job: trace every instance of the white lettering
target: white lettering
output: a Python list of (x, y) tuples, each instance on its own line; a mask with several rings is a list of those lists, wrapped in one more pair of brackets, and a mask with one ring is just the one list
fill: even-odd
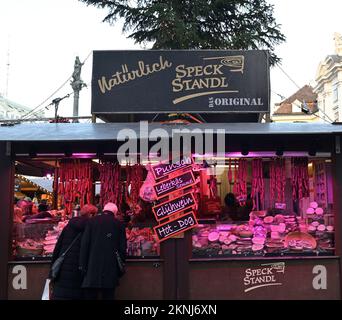
[(313, 269), (312, 273), (317, 275), (313, 278), (312, 286), (313, 285), (314, 290), (326, 290), (327, 288), (327, 270), (325, 266), (321, 265), (316, 265)]
[(27, 288), (27, 270), (25, 266), (21, 265), (15, 265), (12, 270), (12, 274), (16, 274), (18, 275), (14, 276), (12, 283), (14, 289), (17, 290), (26, 290)]

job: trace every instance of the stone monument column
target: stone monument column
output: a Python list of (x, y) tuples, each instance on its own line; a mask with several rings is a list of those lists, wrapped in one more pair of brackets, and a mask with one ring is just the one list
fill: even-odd
[[(73, 117), (78, 117), (79, 115), (79, 93), (84, 86), (86, 86), (84, 82), (82, 81), (80, 76), (83, 63), (81, 63), (79, 57), (77, 56), (75, 60), (74, 67), (74, 72), (73, 70), (71, 85), (74, 92), (73, 114)], [(73, 122), (78, 122), (78, 120), (74, 118)]]

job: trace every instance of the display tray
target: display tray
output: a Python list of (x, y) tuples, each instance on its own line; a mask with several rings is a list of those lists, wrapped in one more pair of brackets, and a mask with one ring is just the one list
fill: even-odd
[[(9, 261), (9, 264), (31, 263), (46, 263), (50, 264), (51, 262), (51, 256), (49, 257), (13, 257), (11, 261)], [(161, 262), (164, 260), (159, 257), (160, 256), (139, 257), (132, 257), (132, 256), (126, 258), (126, 262), (148, 261), (151, 262)]]
[(206, 258), (210, 259), (223, 258), (232, 258), (236, 259), (248, 257), (254, 258), (252, 257), (263, 259), (261, 258), (268, 257), (276, 257), (274, 258), (281, 257), (306, 257), (327, 256), (332, 256), (330, 252), (326, 251), (308, 252), (299, 252), (301, 253), (289, 251), (288, 252), (272, 253), (265, 253), (261, 254), (254, 253), (232, 254), (215, 254), (197, 253), (192, 255), (192, 259), (200, 258), (198, 259)]
[(53, 256), (26, 256), (28, 257), (23, 256), (23, 257), (18, 256), (16, 257), (12, 257), (12, 261), (15, 262), (21, 261), (24, 262), (32, 262), (37, 261), (46, 262), (50, 262), (52, 257)]
[(203, 262), (207, 262), (211, 263), (212, 262), (214, 263), (218, 261), (228, 262), (232, 261), (237, 262), (258, 261), (262, 261), (295, 260), (301, 260), (332, 259), (336, 260), (341, 258), (338, 256), (327, 255), (311, 256), (299, 256), (289, 255), (287, 256), (271, 256), (265, 257), (267, 256), (260, 257), (254, 256), (236, 257), (225, 257), (227, 256), (211, 257), (212, 258), (205, 257), (199, 258), (201, 257), (194, 257), (188, 260), (190, 263)]

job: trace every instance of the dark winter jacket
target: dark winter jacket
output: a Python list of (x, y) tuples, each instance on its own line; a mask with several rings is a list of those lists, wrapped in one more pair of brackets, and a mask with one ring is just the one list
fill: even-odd
[(113, 216), (112, 212), (104, 212), (104, 213), (96, 216), (90, 220), (83, 235), (81, 248), (80, 261), (80, 268), (84, 273), (85, 277), (82, 286), (84, 288), (115, 288), (118, 284), (119, 279), (118, 268), (115, 252), (117, 250), (123, 260), (125, 260), (126, 250), (126, 237), (125, 228), (123, 224)]
[[(76, 300), (83, 299), (83, 291), (81, 288), (82, 280), (82, 274), (79, 269), (79, 261), (81, 242), (82, 236), (80, 236), (73, 245), (66, 255), (58, 277), (53, 284), (53, 299), (72, 299)], [(52, 264), (60, 255), (64, 253), (72, 242), (80, 233), (83, 234), (89, 218), (84, 217), (75, 217), (70, 220), (68, 224), (63, 230), (59, 238), (53, 253)]]

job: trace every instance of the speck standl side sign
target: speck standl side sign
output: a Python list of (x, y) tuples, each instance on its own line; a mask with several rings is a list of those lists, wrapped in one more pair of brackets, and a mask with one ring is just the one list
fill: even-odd
[(261, 50), (235, 51), (218, 50), (143, 50), (139, 51), (94, 51), (93, 56), (92, 89), (92, 113), (97, 114), (124, 113), (179, 113), (183, 112), (198, 113), (257, 113), (269, 111), (269, 100), (270, 85), (268, 52)]

